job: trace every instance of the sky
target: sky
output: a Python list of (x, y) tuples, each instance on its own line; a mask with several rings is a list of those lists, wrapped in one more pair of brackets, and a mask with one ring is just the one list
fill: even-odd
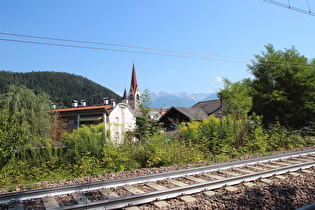
[[(92, 0), (56, 0), (52, 1), (34, 0), (0, 0), (0, 70), (16, 72), (45, 71), (65, 72), (83, 76), (121, 95), (125, 88), (129, 90), (131, 77), (132, 65), (135, 64), (140, 91), (160, 92), (177, 93), (181, 92), (194, 93), (214, 93), (224, 86), (222, 79), (226, 78), (233, 82), (252, 77), (247, 67), (255, 55), (265, 51), (265, 45), (271, 43), (277, 51), (294, 46), (300, 53), (310, 59), (315, 58), (314, 46), (315, 42), (315, 16), (305, 14), (269, 3), (263, 0), (197, 0), (193, 1), (183, 0)], [(281, 3), (305, 10), (315, 11), (315, 0), (275, 0)], [(47, 39), (26, 37), (25, 36), (45, 37)]]

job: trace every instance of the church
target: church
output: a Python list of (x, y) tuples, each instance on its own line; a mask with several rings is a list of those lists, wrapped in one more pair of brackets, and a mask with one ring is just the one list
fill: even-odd
[(96, 105), (88, 106), (83, 100), (79, 103), (75, 100), (72, 101), (72, 107), (59, 109), (54, 109), (53, 112), (58, 113), (61, 119), (67, 123), (66, 130), (72, 130), (80, 127), (83, 125), (88, 125), (95, 124), (104, 123), (104, 131), (107, 132), (107, 137), (112, 141), (117, 144), (123, 143), (126, 133), (134, 131), (136, 127), (136, 113), (138, 112), (141, 95), (138, 84), (136, 74), (136, 69), (133, 63), (132, 70), (131, 82), (130, 86), (129, 93), (125, 90), (121, 102), (116, 103), (114, 99), (110, 99), (106, 97), (103, 99), (103, 103), (100, 105)]
[(134, 64), (133, 63), (132, 72), (131, 82), (130, 86), (129, 93), (128, 95), (126, 89), (125, 90), (122, 98), (122, 102), (128, 104), (131, 108), (132, 110), (136, 112), (138, 110), (138, 106), (140, 102), (141, 95), (138, 84), (137, 80), (136, 71)]

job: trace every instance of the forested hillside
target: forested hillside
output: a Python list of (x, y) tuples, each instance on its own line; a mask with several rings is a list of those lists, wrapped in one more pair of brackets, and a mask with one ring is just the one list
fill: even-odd
[(0, 71), (0, 93), (4, 93), (7, 91), (7, 87), (11, 84), (18, 85), (22, 85), (30, 89), (34, 90), (35, 93), (44, 92), (50, 95), (52, 102), (56, 103), (58, 107), (67, 107), (71, 106), (71, 101), (75, 99), (79, 101), (85, 99), (88, 105), (94, 105), (101, 104), (104, 97), (116, 99), (116, 101), (120, 101), (120, 96), (108, 89), (84, 77), (72, 74), (59, 72), (33, 72), (21, 73), (6, 71)]

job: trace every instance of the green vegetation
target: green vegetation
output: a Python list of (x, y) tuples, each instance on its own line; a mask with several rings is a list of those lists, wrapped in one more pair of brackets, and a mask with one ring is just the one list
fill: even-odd
[(117, 100), (115, 101), (120, 101), (121, 97), (112, 91), (84, 77), (72, 74), (59, 72), (33, 72), (21, 73), (6, 71), (0, 71), (0, 93), (7, 93), (9, 85), (24, 86), (28, 88), (33, 90), (37, 94), (43, 92), (47, 93), (51, 98), (52, 102), (56, 103), (57, 107), (70, 107), (73, 99), (80, 100), (85, 99), (88, 105), (94, 105), (101, 104), (104, 97), (108, 97)]
[(136, 137), (140, 140), (146, 140), (150, 137), (151, 137), (158, 132), (159, 126), (156, 120), (150, 118), (151, 103), (151, 99), (149, 90), (145, 89), (141, 97), (141, 101), (139, 104), (140, 115), (136, 117), (136, 123), (138, 127), (136, 134)]
[(0, 169), (4, 166), (14, 153), (14, 150), (40, 146), (40, 140), (51, 137), (52, 126), (49, 113), (47, 112), (50, 108), (49, 101), (46, 94), (42, 93), (36, 95), (30, 90), (24, 87), (9, 86), (9, 91), (5, 94), (0, 95), (0, 115), (1, 119), (0, 124)]
[[(141, 140), (135, 142), (128, 138), (122, 145), (115, 145), (104, 135), (109, 135), (109, 131), (104, 131), (104, 124), (83, 126), (70, 133), (64, 133), (62, 122), (58, 121), (58, 116), (50, 116), (48, 96), (39, 90), (33, 91), (25, 87), (7, 86), (7, 91), (0, 96), (0, 186), (15, 189), (15, 185), (45, 181), (67, 179), (137, 169), (143, 167), (157, 167), (205, 161), (226, 160), (249, 155), (260, 154), (269, 154), (274, 151), (311, 146), (315, 145), (314, 128), (313, 124), (315, 107), (314, 98), (314, 62), (309, 63), (293, 49), (283, 51), (274, 51), (272, 45), (267, 45), (267, 51), (249, 66), (255, 77), (253, 80), (245, 79), (239, 82), (233, 83), (226, 79), (224, 89), (220, 91), (220, 96), (226, 106), (226, 116), (221, 119), (211, 116), (207, 119), (180, 124), (175, 132), (171, 133), (157, 132), (158, 125), (149, 118), (150, 99), (148, 89), (144, 92), (140, 108), (142, 115), (137, 117), (138, 132), (133, 133)], [(61, 146), (55, 146), (56, 140), (60, 140)]]
[(305, 56), (299, 54), (297, 50), (293, 47), (290, 49), (280, 50), (276, 51), (271, 44), (266, 46), (266, 52), (262, 52), (262, 55), (255, 55), (256, 60), (252, 64), (247, 66), (255, 78), (252, 81), (253, 110), (256, 114), (264, 116), (263, 120), (265, 125), (279, 121), (281, 125), (286, 127), (299, 128), (310, 125), (314, 122), (315, 110), (315, 61), (313, 60), (309, 62)]

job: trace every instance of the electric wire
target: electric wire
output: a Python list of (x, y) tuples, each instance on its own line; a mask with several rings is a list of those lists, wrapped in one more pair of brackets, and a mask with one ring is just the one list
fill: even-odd
[(231, 56), (214, 54), (196, 52), (184, 51), (167, 49), (155, 48), (146, 47), (127, 45), (115, 44), (99, 42), (87, 41), (78, 40), (70, 39), (52, 38), (53, 37), (39, 36), (29, 35), (12, 33), (0, 32), (0, 34), (5, 35), (23, 37), (30, 38), (43, 39), (59, 41), (70, 42), (74, 42), (87, 44), (104, 45), (118, 47), (133, 48), (149, 50), (162, 51), (172, 52), (188, 54), (204, 55), (211, 56), (222, 57), (240, 59), (245, 59), (247, 60), (252, 58), (240, 57)]
[(273, 0), (263, 0), (263, 1), (279, 6), (286, 8), (302, 13), (313, 16), (315, 16), (315, 13), (311, 12), (310, 8), (309, 11), (305, 10), (295, 7), (291, 6), (290, 2), (289, 5), (281, 3), (282, 2), (278, 2)]
[[(256, 59), (242, 57), (228, 56), (211, 54), (203, 53), (174, 50), (163, 49), (142, 47), (126, 45), (111, 44), (99, 42), (83, 41), (79, 40), (67, 39), (54, 38), (48, 37), (19, 34), (8, 33), (0, 32), (0, 35), (9, 35), (23, 37), (38, 39), (42, 39), (59, 41), (68, 42), (72, 42), (88, 44), (105, 45), (114, 46), (143, 49), (148, 50), (155, 50), (160, 51), (175, 52), (188, 54), (188, 53), (200, 55), (218, 56), (232, 58), (237, 59), (235, 58), (242, 59), (247, 59), (247, 61), (241, 60), (234, 60), (222, 59), (206, 57), (194, 56), (184, 55), (172, 54), (162, 53), (143, 51), (132, 50), (120, 49), (107, 48), (87, 46), (77, 45), (65, 44), (46, 42), (29, 41), (25, 40), (10, 39), (6, 39), (0, 38), (0, 41), (4, 41), (24, 43), (42, 45), (54, 46), (65, 47), (75, 48), (88, 49), (97, 50), (112, 51), (130, 53), (146, 54), (153, 55), (167, 56), (187, 58), (210, 60), (229, 62), (245, 63), (249, 65), (250, 60), (254, 66)], [(271, 65), (292, 66), (301, 66), (294, 62), (286, 61), (286, 62), (275, 60), (268, 60), (275, 63), (270, 63), (267, 65)], [(309, 66), (312, 68), (314, 67)]]
[(245, 61), (234, 60), (220, 59), (205, 57), (189, 56), (183, 55), (179, 55), (162, 53), (148, 52), (131, 50), (115, 49), (105, 48), (86, 46), (73, 45), (65, 44), (61, 44), (42, 42), (28, 41), (24, 40), (20, 40), (6, 39), (0, 38), (0, 40), (4, 41), (15, 42), (25, 43), (43, 45), (57, 46), (64, 47), (69, 47), (76, 48), (91, 49), (98, 50), (113, 51), (131, 53), (137, 53), (144, 54), (157, 55), (168, 56), (179, 57), (188, 58), (201, 59), (208, 60), (223, 61), (230, 62), (249, 63)]

